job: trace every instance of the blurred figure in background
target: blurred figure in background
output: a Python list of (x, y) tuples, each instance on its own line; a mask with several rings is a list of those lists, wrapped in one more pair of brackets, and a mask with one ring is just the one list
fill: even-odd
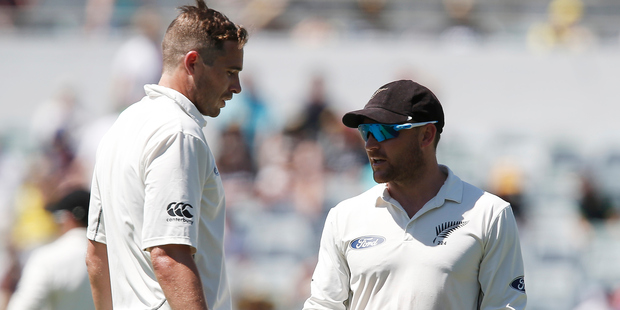
[(475, 0), (442, 0), (444, 10), (449, 19), (446, 26), (442, 31), (440, 36), (449, 43), (463, 43), (467, 44), (476, 43), (483, 37), (482, 29), (473, 15), (473, 11), (476, 5)]
[(9, 302), (7, 310), (37, 310), (41, 309), (60, 310), (83, 310), (94, 309), (93, 301), (84, 260), (87, 245), (86, 230), (90, 195), (87, 191), (79, 189), (71, 192), (63, 197), (57, 202), (48, 206), (47, 210), (53, 213), (59, 225), (61, 236), (53, 242), (34, 250), (30, 256), (24, 268), (16, 290)]
[(72, 154), (67, 154), (74, 151), (73, 144), (75, 141), (78, 129), (84, 124), (86, 113), (78, 97), (78, 93), (73, 85), (66, 83), (59, 87), (56, 93), (53, 97), (39, 104), (33, 112), (30, 122), (30, 132), (33, 145), (43, 151), (58, 152), (56, 160), (62, 161), (62, 165), (66, 165), (72, 158)]
[(234, 125), (231, 125), (221, 133), (221, 147), (220, 154), (217, 161), (219, 170), (221, 174), (230, 176), (235, 175), (239, 176), (244, 175), (253, 176), (255, 172), (254, 162), (252, 157), (252, 153), (248, 146), (240, 128)]
[(390, 30), (388, 21), (390, 16), (386, 12), (386, 8), (387, 0), (356, 0), (357, 10), (361, 16), (360, 20), (362, 21), (358, 27), (365, 31), (371, 31), (386, 32)]
[(507, 160), (500, 160), (491, 168), (490, 179), (490, 192), (509, 202), (516, 218), (519, 223), (525, 220), (524, 210), (525, 206), (525, 197), (523, 191), (523, 179), (522, 170), (515, 164)]
[(112, 97), (115, 112), (119, 113), (130, 105), (140, 100), (144, 95), (144, 85), (157, 83), (161, 74), (162, 66), (161, 44), (162, 28), (161, 14), (157, 11), (157, 7), (145, 5), (138, 9), (132, 17), (132, 35), (119, 49), (114, 58), (112, 66)]
[(587, 223), (596, 225), (601, 224), (608, 220), (617, 219), (618, 215), (609, 196), (605, 194), (590, 173), (583, 173), (580, 178), (580, 189), (578, 201), (580, 214)]
[(527, 42), (530, 49), (534, 51), (545, 52), (553, 50), (557, 48), (563, 48), (572, 51), (583, 51), (593, 44), (595, 40), (595, 36), (591, 30), (580, 23), (584, 14), (585, 6), (582, 0), (553, 0), (549, 2), (548, 13), (548, 19), (546, 22), (537, 24), (531, 26), (527, 34)]
[(121, 45), (114, 57), (111, 69), (111, 111), (107, 111), (104, 115), (85, 125), (77, 138), (74, 168), (80, 175), (82, 185), (86, 187), (90, 186), (97, 147), (101, 139), (123, 110), (133, 103), (139, 101), (144, 95), (144, 85), (157, 83), (161, 74), (162, 66), (161, 44), (162, 26), (161, 16), (156, 6), (144, 5), (137, 9), (131, 19), (131, 37)]
[(258, 296), (241, 296), (237, 302), (238, 310), (272, 310), (276, 309), (273, 303), (267, 298), (262, 297)]
[(289, 125), (288, 134), (300, 140), (308, 139), (313, 140), (317, 139), (321, 131), (324, 120), (328, 115), (333, 113), (330, 103), (327, 97), (325, 83), (325, 77), (321, 74), (316, 74), (311, 78), (310, 85), (309, 96), (306, 100), (303, 109)]
[(0, 29), (12, 29), (15, 25), (17, 21), (19, 15), (18, 10), (24, 6), (28, 1), (24, 0), (0, 0)]

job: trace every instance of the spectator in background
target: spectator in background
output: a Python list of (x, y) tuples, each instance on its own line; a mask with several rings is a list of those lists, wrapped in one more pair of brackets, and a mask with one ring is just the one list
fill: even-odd
[(81, 127), (84, 121), (86, 115), (78, 97), (76, 90), (72, 85), (66, 84), (61, 86), (53, 97), (39, 104), (33, 112), (30, 122), (30, 129), (32, 137), (32, 141), (36, 147), (46, 151), (58, 147), (57, 143), (66, 143), (72, 147), (77, 129)]
[(360, 16), (360, 28), (366, 31), (377, 31), (386, 32), (390, 30), (388, 21), (390, 16), (386, 12), (386, 8), (387, 0), (357, 0), (356, 3)]
[(26, 0), (0, 0), (0, 29), (8, 29), (13, 28), (17, 20), (18, 14), (18, 10), (26, 4)]
[(86, 230), (90, 193), (80, 189), (71, 192), (63, 197), (56, 203), (49, 206), (48, 211), (53, 212), (60, 228), (61, 236), (53, 242), (34, 250), (30, 256), (24, 268), (15, 293), (12, 296), (8, 305), (8, 310), (37, 310), (41, 309), (60, 310), (83, 310), (94, 309), (93, 301), (84, 260), (87, 245)]
[(269, 299), (265, 297), (255, 296), (243, 296), (239, 298), (237, 304), (239, 310), (271, 310), (275, 309), (274, 304)]
[(114, 57), (111, 69), (111, 83), (112, 111), (106, 111), (106, 114), (85, 125), (77, 139), (76, 145), (75, 160), (72, 168), (79, 174), (82, 186), (89, 187), (92, 177), (97, 147), (101, 139), (117, 118), (120, 113), (131, 104), (140, 100), (144, 95), (144, 85), (157, 83), (161, 74), (161, 66), (162, 58), (160, 45), (161, 41), (161, 16), (155, 7), (145, 5), (138, 8), (132, 17), (132, 22), (131, 26), (132, 36), (120, 46)]
[(261, 143), (265, 137), (276, 130), (277, 126), (277, 121), (274, 117), (266, 101), (260, 94), (256, 84), (255, 79), (251, 76), (246, 76), (243, 83), (244, 91), (240, 99), (244, 100), (247, 111), (245, 119), (241, 120), (240, 126), (249, 150), (253, 153), (257, 151), (257, 143)]
[(442, 31), (441, 36), (448, 43), (454, 43), (469, 44), (478, 42), (482, 36), (482, 30), (474, 18), (472, 13), (476, 5), (475, 0), (443, 0), (442, 2), (444, 10), (449, 19), (446, 26)]
[(161, 16), (154, 6), (141, 6), (132, 17), (132, 28), (133, 34), (126, 42), (121, 45), (114, 58), (112, 66), (112, 95), (115, 112), (119, 113), (128, 106), (140, 100), (144, 95), (144, 85), (157, 83), (161, 74), (162, 67), (161, 42), (162, 28)]
[(610, 199), (605, 193), (603, 193), (593, 178), (589, 173), (584, 173), (580, 178), (581, 185), (580, 192), (580, 196), (578, 199), (579, 210), (583, 219), (592, 224), (596, 224), (618, 217)]
[[(263, 140), (275, 133), (279, 130), (279, 121), (275, 116), (260, 91), (254, 77), (249, 73), (244, 73), (242, 80), (243, 92), (234, 98), (231, 102), (231, 106), (224, 110), (218, 118), (218, 122), (223, 132), (234, 131), (238, 130), (245, 146), (251, 155), (258, 152)], [(257, 164), (252, 157), (252, 165)]]
[(299, 115), (292, 124), (289, 125), (288, 133), (300, 140), (308, 139), (315, 140), (318, 138), (324, 119), (328, 114), (334, 114), (332, 112), (327, 98), (325, 86), (325, 79), (323, 75), (315, 75), (311, 80), (309, 97), (306, 102), (304, 107)]
[(234, 125), (231, 125), (222, 132), (221, 141), (221, 147), (220, 154), (217, 161), (219, 171), (224, 175), (246, 175), (253, 176), (255, 172), (254, 162), (252, 156), (252, 154), (244, 138), (240, 128)]
[(493, 167), (490, 174), (490, 191), (496, 195), (510, 203), (513, 212), (518, 222), (525, 220), (524, 212), (525, 204), (525, 196), (523, 192), (523, 179), (522, 170), (515, 164), (507, 160), (499, 160)]
[(582, 25), (581, 21), (584, 14), (585, 8), (584, 4), (582, 0), (553, 0), (549, 2), (548, 13), (548, 21), (532, 25), (529, 30), (527, 36), (527, 40), (528, 46), (531, 50), (544, 52), (560, 48), (566, 49), (572, 51), (583, 51), (593, 44), (595, 40), (595, 35), (590, 29)]

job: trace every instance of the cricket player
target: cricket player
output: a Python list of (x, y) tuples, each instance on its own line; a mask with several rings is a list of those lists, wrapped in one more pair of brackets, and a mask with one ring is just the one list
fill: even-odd
[(436, 149), (444, 124), (444, 114), (440, 102), (428, 88), (409, 80), (401, 80), (384, 85), (377, 90), (363, 109), (344, 114), (343, 122), (347, 127), (358, 128), (365, 142), (365, 148), (372, 167), (374, 180), (379, 184), (358, 196), (345, 200), (330, 210), (325, 223), (316, 267), (311, 284), (311, 294), (304, 306), (305, 310), (336, 310), (340, 309), (365, 310), (395, 310), (412, 309), (435, 310), (475, 310), (524, 309), (526, 305), (523, 262), (515, 218), (509, 204), (497, 197), (459, 179), (447, 166), (437, 164)]
[(180, 13), (167, 29), (162, 43), (163, 72), (158, 85), (145, 85), (146, 97), (126, 109), (103, 138), (98, 148), (93, 179), (87, 236), (90, 241), (87, 253), (87, 263), (96, 309), (195, 309), (230, 310), (232, 306), (225, 265), (223, 241), (224, 235), (225, 203), (223, 186), (215, 161), (202, 130), (207, 123), (203, 116), (216, 117), (232, 95), (241, 91), (239, 74), (243, 66), (243, 47), (247, 39), (247, 30), (233, 23), (221, 13), (207, 7), (203, 0), (197, 0), (195, 6), (182, 6)]

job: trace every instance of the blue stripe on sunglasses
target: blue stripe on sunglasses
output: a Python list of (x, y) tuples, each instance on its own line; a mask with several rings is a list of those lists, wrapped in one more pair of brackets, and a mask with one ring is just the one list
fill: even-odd
[(423, 126), (429, 124), (437, 123), (437, 121), (430, 121), (426, 122), (415, 123), (393, 124), (386, 124), (370, 123), (360, 124), (358, 127), (359, 132), (360, 132), (364, 141), (368, 141), (369, 135), (372, 133), (375, 139), (379, 142), (397, 137), (398, 135), (398, 131)]

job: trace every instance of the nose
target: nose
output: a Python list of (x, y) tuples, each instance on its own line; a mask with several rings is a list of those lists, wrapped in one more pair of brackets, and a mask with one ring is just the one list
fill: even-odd
[(237, 94), (241, 92), (242, 90), (242, 88), (240, 82), (239, 75), (237, 74), (235, 74), (230, 85), (230, 91)]
[(380, 145), (381, 144), (377, 141), (372, 133), (369, 133), (367, 141), (365, 143), (365, 149), (368, 150), (378, 149)]

